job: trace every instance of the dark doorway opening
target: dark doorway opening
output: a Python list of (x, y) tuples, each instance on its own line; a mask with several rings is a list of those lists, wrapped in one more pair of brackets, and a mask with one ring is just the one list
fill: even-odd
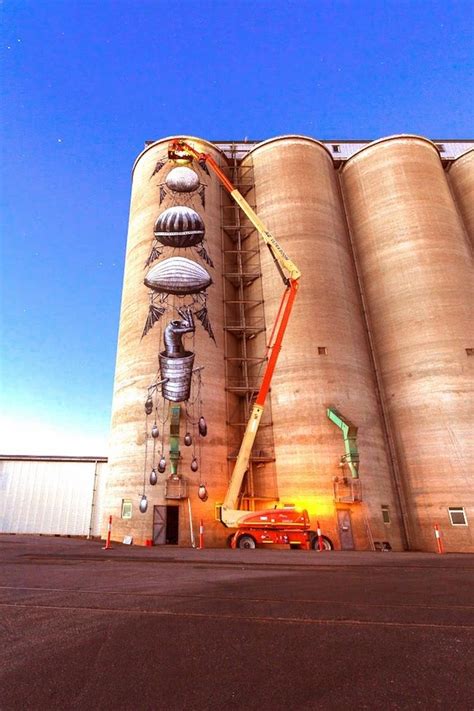
[(166, 544), (178, 544), (179, 538), (179, 506), (168, 505), (166, 508)]

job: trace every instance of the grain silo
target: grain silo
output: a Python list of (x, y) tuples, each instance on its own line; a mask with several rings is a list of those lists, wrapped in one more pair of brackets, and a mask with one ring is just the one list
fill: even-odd
[[(254, 147), (243, 160), (242, 171), (252, 170), (255, 192), (248, 199), (254, 201), (257, 213), (302, 271), (300, 288), (273, 380), (271, 401), (278, 495), (281, 504), (287, 501), (308, 509), (314, 523), (319, 519), (325, 531), (343, 547), (369, 548), (371, 536), (378, 540), (389, 539), (391, 546), (400, 550), (402, 543), (399, 507), (377, 396), (375, 378), (364, 323), (357, 281), (337, 178), (330, 153), (320, 142), (301, 136), (287, 136), (267, 141)], [(359, 428), (360, 482), (352, 480), (350, 471), (340, 467), (344, 446), (342, 433), (328, 418), (326, 412), (329, 407), (335, 408)], [(268, 251), (261, 249), (264, 306), (267, 323), (273, 324), (284, 287)]]
[(383, 401), (406, 491), (412, 536), (411, 547), (427, 551), (435, 548), (433, 526), (438, 523), (444, 532), (445, 547), (449, 550), (472, 550), (473, 537), (463, 513), (473, 505), (472, 472), (472, 365), (472, 264), (463, 226), (452, 197), (436, 146), (426, 139), (414, 136), (395, 136), (370, 144), (348, 160), (342, 171), (343, 190), (380, 381)]
[[(470, 313), (472, 278), (467, 230), (472, 229), (472, 152), (468, 141), (433, 144), (427, 139), (410, 136), (393, 137), (371, 143), (358, 141), (322, 142), (303, 136), (285, 136), (262, 142), (220, 142), (215, 145), (194, 137), (185, 140), (218, 163), (302, 272), (297, 297), (241, 491), (240, 509), (254, 511), (290, 503), (308, 510), (315, 529), (317, 520), (338, 549), (435, 549), (434, 524), (440, 525), (448, 551), (474, 550), (469, 520), (472, 515), (470, 375), (474, 359)], [(206, 159), (168, 153), (172, 138), (149, 143), (135, 162), (118, 347), (107, 491), (100, 503), (106, 517), (113, 515), (113, 540), (129, 535), (137, 543), (192, 545), (201, 518), (204, 522), (206, 545), (224, 546), (231, 532), (216, 520), (216, 508), (222, 502), (266, 364), (267, 350), (285, 284), (254, 226), (224, 190)]]
[[(214, 521), (214, 501), (205, 503), (198, 498), (198, 487), (203, 484), (212, 485), (213, 497), (221, 499), (227, 483), (224, 360), (222, 354), (222, 265), (221, 240), (221, 190), (217, 180), (195, 161), (178, 163), (168, 160), (168, 138), (147, 146), (137, 159), (134, 168), (116, 367), (109, 462), (110, 468), (104, 508), (106, 515), (113, 515), (113, 539), (131, 535), (138, 545), (147, 542), (191, 544), (190, 518), (205, 520), (208, 543), (214, 543), (217, 528), (222, 539), (221, 526)], [(197, 139), (187, 139), (201, 151), (211, 152), (216, 161), (223, 162), (222, 154), (212, 145)]]
[(474, 244), (474, 150), (470, 150), (451, 163), (448, 174), (448, 178), (457, 205), (472, 243)]

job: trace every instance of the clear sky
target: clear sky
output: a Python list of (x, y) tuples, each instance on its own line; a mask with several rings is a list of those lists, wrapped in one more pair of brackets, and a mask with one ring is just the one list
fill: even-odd
[(3, 0), (0, 48), (2, 63), (1, 255), (2, 385), (0, 425), (0, 453), (67, 454), (106, 455), (127, 225), (131, 167), (145, 140), (176, 134), (198, 135), (209, 140), (258, 139), (289, 133), (300, 133), (323, 139), (350, 138), (373, 139), (399, 132), (415, 133), (438, 139), (472, 137), (473, 2), (416, 0), (315, 0), (311, 1), (173, 0)]

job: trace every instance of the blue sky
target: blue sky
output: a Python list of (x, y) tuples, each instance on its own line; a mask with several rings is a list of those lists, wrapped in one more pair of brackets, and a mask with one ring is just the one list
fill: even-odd
[(4, 0), (0, 48), (2, 62), (1, 259), (2, 390), (0, 405), (0, 453), (106, 454), (127, 225), (131, 167), (145, 140), (176, 134), (198, 135), (210, 140), (261, 139), (287, 133), (300, 133), (323, 139), (374, 138), (401, 132), (417, 133), (434, 138), (468, 138), (472, 136), (473, 3), (452, 1), (263, 1), (221, 0), (192, 2), (133, 0)]

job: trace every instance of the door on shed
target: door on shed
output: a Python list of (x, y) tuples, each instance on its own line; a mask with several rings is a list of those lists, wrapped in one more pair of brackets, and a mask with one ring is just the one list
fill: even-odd
[(351, 513), (349, 509), (340, 509), (337, 511), (338, 521), (339, 537), (342, 550), (354, 550), (354, 543), (352, 531), (351, 517)]
[(154, 545), (164, 545), (166, 542), (166, 515), (167, 505), (155, 505), (153, 511), (153, 541)]

